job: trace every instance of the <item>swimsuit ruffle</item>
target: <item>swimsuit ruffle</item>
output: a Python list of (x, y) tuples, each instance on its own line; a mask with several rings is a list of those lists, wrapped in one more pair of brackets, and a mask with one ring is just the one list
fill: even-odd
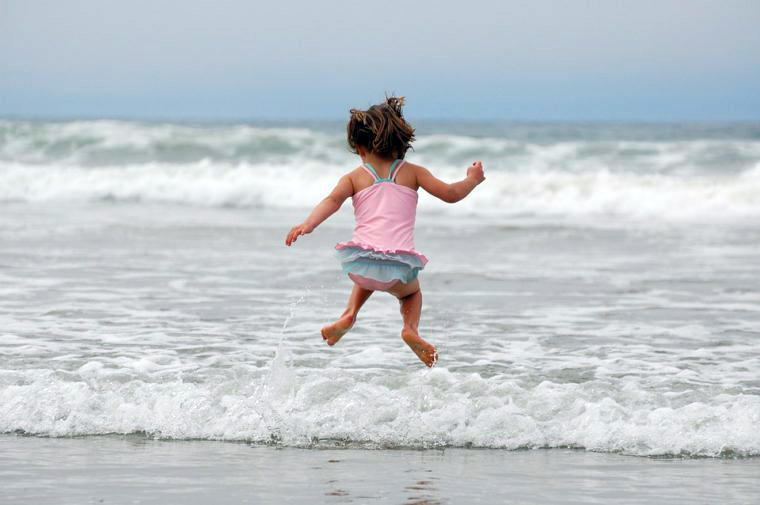
[(415, 251), (401, 250), (376, 249), (368, 245), (351, 242), (336, 244), (336, 251), (345, 273), (358, 275), (362, 277), (382, 282), (388, 282), (399, 280), (404, 283), (410, 282), (417, 278), (418, 274), (424, 267), (428, 260), (425, 256)]
[(359, 249), (370, 252), (392, 256), (414, 257), (418, 259), (423, 267), (428, 262), (428, 258), (422, 254), (414, 250), (396, 249), (385, 249), (377, 248), (371, 245), (352, 241), (339, 243), (334, 247), (338, 250), (351, 249)]

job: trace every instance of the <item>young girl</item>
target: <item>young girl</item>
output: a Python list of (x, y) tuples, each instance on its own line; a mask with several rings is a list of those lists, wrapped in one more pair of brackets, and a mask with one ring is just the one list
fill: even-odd
[(286, 237), (286, 245), (291, 246), (298, 237), (309, 233), (340, 208), (347, 197), (352, 196), (356, 225), (352, 241), (335, 245), (343, 268), (354, 284), (346, 309), (337, 321), (321, 329), (322, 338), (332, 347), (353, 325), (360, 309), (374, 291), (385, 291), (399, 298), (404, 325), (400, 336), (424, 364), (431, 368), (438, 358), (435, 347), (420, 337), (418, 331), (422, 302), (418, 274), (429, 260), (414, 249), (413, 237), (419, 186), (444, 202), (452, 203), (460, 201), (485, 179), (481, 162), (474, 162), (467, 170), (466, 178), (451, 185), (436, 178), (424, 167), (407, 162), (403, 159), (414, 138), (414, 130), (402, 116), (403, 97), (388, 97), (383, 104), (374, 105), (365, 111), (353, 109), (347, 127), (348, 144), (353, 151), (361, 157), (362, 165), (342, 177), (331, 193), (318, 204), (304, 223), (293, 227)]

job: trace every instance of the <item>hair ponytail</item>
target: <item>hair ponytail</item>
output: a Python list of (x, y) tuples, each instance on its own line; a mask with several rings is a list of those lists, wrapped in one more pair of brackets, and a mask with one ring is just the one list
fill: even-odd
[(381, 104), (372, 106), (365, 111), (350, 108), (350, 117), (347, 127), (347, 137), (348, 143), (353, 152), (357, 153), (357, 146), (361, 146), (382, 157), (390, 159), (403, 158), (415, 138), (414, 129), (404, 120), (402, 110), (405, 101), (404, 97), (386, 96), (385, 102)]
[(403, 118), (402, 110), (405, 102), (405, 97), (401, 96), (402, 97), (386, 96), (386, 100), (385, 102), (388, 107), (390, 107), (393, 112), (395, 112), (398, 117)]

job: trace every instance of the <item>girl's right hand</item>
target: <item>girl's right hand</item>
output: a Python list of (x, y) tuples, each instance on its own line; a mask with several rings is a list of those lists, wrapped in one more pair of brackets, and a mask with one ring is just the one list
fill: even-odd
[(484, 172), (481, 161), (476, 161), (468, 167), (467, 172), (467, 177), (475, 180), (478, 185), (485, 180)]

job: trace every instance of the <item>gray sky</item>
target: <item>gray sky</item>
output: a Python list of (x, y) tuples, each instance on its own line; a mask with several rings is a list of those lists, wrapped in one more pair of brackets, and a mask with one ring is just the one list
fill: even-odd
[(344, 118), (349, 107), (364, 107), (381, 99), (385, 90), (407, 95), (407, 114), (416, 118), (563, 120), (760, 120), (760, 0), (609, 0), (541, 0), (385, 1), (379, 2), (315, 0), (118, 0), (0, 0), (0, 115), (49, 116), (111, 116), (173, 118)]

